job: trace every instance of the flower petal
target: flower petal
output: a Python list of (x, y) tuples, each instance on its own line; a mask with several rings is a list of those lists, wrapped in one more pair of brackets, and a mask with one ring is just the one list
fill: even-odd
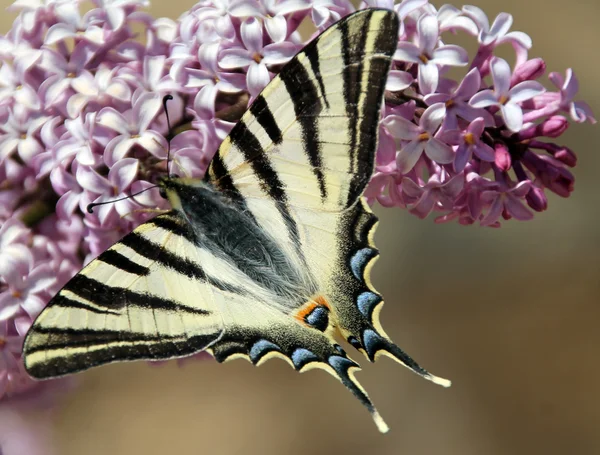
[(448, 164), (454, 161), (455, 156), (452, 147), (442, 142), (436, 138), (432, 138), (426, 142), (425, 149), (425, 153), (428, 157), (434, 161), (439, 164)]
[(244, 21), (241, 26), (241, 37), (245, 47), (252, 53), (261, 53), (263, 46), (263, 28), (261, 22), (257, 19), (253, 17), (250, 17)]
[(297, 52), (299, 50), (295, 44), (288, 42), (284, 43), (280, 43), (270, 44), (264, 47), (263, 52), (263, 58), (262, 62), (267, 65), (274, 65), (287, 63)]
[(421, 52), (427, 55), (431, 55), (438, 43), (439, 33), (439, 24), (436, 16), (425, 14), (419, 20), (417, 24), (418, 36), (417, 35), (418, 45)]
[(384, 119), (382, 123), (389, 132), (395, 137), (401, 139), (408, 140), (412, 140), (417, 138), (422, 131), (418, 126), (402, 117), (395, 115), (389, 115)]
[(477, 93), (480, 88), (481, 84), (481, 76), (478, 68), (473, 68), (468, 72), (462, 80), (457, 88), (454, 93), (454, 97), (462, 100), (467, 101), (474, 95)]
[(287, 23), (285, 17), (278, 15), (274, 17), (266, 17), (264, 21), (265, 28), (270, 36), (274, 43), (279, 43), (284, 41), (286, 37), (287, 33)]
[(489, 21), (484, 11), (478, 7), (470, 5), (464, 5), (462, 8), (463, 12), (475, 22), (481, 31), (482, 30), (489, 31)]
[(420, 120), (420, 125), (421, 129), (427, 132), (432, 136), (439, 127), (443, 120), (446, 113), (446, 107), (444, 103), (435, 103), (427, 108), (424, 112)]
[(162, 104), (161, 94), (157, 93), (146, 92), (138, 98), (133, 107), (133, 111), (134, 117), (137, 121), (138, 132), (146, 131), (152, 121), (161, 108)]
[(494, 162), (495, 158), (495, 152), (493, 148), (483, 142), (479, 142), (479, 143), (473, 146), (473, 151), (477, 157), (484, 161), (490, 162)]
[(521, 108), (516, 104), (510, 102), (501, 106), (501, 110), (503, 118), (508, 129), (514, 132), (520, 131), (523, 125), (523, 113)]
[(419, 64), (418, 69), (418, 80), (420, 91), (425, 95), (426, 95), (435, 91), (438, 85), (439, 81), (439, 70), (437, 66), (432, 60), (428, 62)]
[(138, 171), (139, 161), (134, 158), (124, 158), (116, 163), (109, 171), (108, 175), (108, 179), (112, 185), (116, 188), (118, 192), (122, 192), (126, 190), (136, 177)]
[(504, 203), (505, 208), (512, 217), (518, 220), (524, 221), (532, 219), (534, 215), (532, 211), (528, 209), (522, 201), (509, 193), (506, 197)]
[(482, 45), (488, 45), (495, 41), (499, 38), (503, 37), (508, 31), (512, 25), (513, 19), (512, 15), (505, 13), (500, 13), (496, 18), (488, 31), (482, 34)]
[(497, 96), (507, 95), (510, 88), (511, 70), (509, 64), (503, 59), (497, 57), (493, 57), (490, 62), (490, 69), (494, 85), (494, 91)]
[(112, 191), (112, 186), (108, 180), (89, 167), (84, 165), (77, 167), (76, 176), (78, 184), (83, 188), (94, 193), (99, 194)]
[[(490, 226), (497, 222), (501, 214), (503, 209), (503, 205), (502, 196), (498, 193), (494, 199), (492, 199), (492, 203), (486, 215), (482, 219), (480, 223), (483, 226)], [(482, 196), (483, 199), (483, 193)]]
[(121, 113), (120, 113), (113, 108), (108, 107), (103, 109), (98, 113), (97, 120), (98, 123), (111, 129), (121, 134), (128, 134), (128, 123)]
[(498, 98), (492, 90), (484, 90), (477, 93), (470, 99), (469, 103), (472, 107), (479, 108), (483, 108), (495, 105), (499, 105)]
[(539, 83), (535, 81), (525, 81), (516, 85), (508, 92), (510, 101), (516, 103), (522, 102), (528, 100), (545, 92), (545, 88)]
[(386, 90), (393, 91), (399, 91), (403, 90), (407, 88), (411, 85), (415, 78), (409, 73), (404, 71), (394, 70), (390, 70), (386, 84)]
[(215, 85), (220, 92), (231, 93), (237, 93), (246, 88), (246, 75), (239, 73), (221, 73), (219, 82)]
[(249, 68), (247, 75), (247, 80), (248, 90), (251, 96), (255, 96), (259, 94), (265, 87), (269, 83), (270, 79), (269, 73), (265, 65), (261, 64), (253, 63)]
[(412, 214), (416, 215), (418, 218), (423, 219), (429, 215), (433, 209), (437, 201), (436, 198), (436, 193), (433, 191), (429, 191), (425, 190), (417, 202), (412, 205), (409, 210)]
[(230, 69), (247, 68), (253, 61), (247, 49), (226, 49), (221, 53), (220, 57), (219, 66), (224, 69)]
[(410, 62), (415, 63), (421, 63), (420, 57), (421, 53), (420, 49), (412, 43), (400, 41), (393, 57), (393, 60), (400, 61)]
[(49, 45), (49, 46), (66, 39), (75, 36), (76, 34), (74, 27), (71, 25), (62, 23), (58, 23), (51, 26), (46, 33), (44, 40), (44, 44)]
[(114, 138), (110, 140), (105, 148), (103, 155), (104, 162), (107, 166), (111, 167), (117, 162), (125, 157), (133, 145), (137, 142), (129, 136), (122, 135)]
[(432, 60), (437, 64), (455, 66), (464, 66), (468, 64), (469, 59), (466, 50), (459, 46), (455, 45), (445, 45), (433, 51)]
[(156, 56), (149, 56), (144, 59), (143, 64), (143, 73), (148, 81), (150, 86), (156, 85), (160, 80), (163, 75), (165, 67), (166, 56), (162, 55)]
[(417, 140), (413, 140), (403, 147), (399, 151), (396, 158), (397, 162), (397, 166), (399, 170), (402, 174), (406, 174), (415, 166), (419, 159), (425, 147), (424, 141)]
[(164, 136), (157, 132), (152, 130), (146, 130), (137, 140), (137, 144), (141, 146), (151, 154), (156, 157), (160, 159), (166, 159), (167, 144)]
[(215, 109), (215, 102), (218, 91), (216, 87), (211, 85), (206, 85), (199, 91), (194, 100), (194, 109), (198, 115), (202, 118), (209, 119), (214, 117)]
[(40, 291), (48, 290), (49, 287), (56, 282), (56, 273), (47, 264), (43, 264), (38, 266), (30, 272), (26, 279), (27, 288), (28, 292), (33, 293), (42, 292)]
[(467, 163), (470, 159), (472, 154), (472, 147), (464, 143), (458, 146), (455, 157), (454, 162), (454, 168), (456, 172), (462, 172), (464, 169)]
[(522, 47), (529, 50), (532, 46), (532, 40), (530, 36), (523, 32), (517, 31), (507, 33), (504, 37), (498, 39), (497, 44), (501, 44), (507, 42), (515, 43)]

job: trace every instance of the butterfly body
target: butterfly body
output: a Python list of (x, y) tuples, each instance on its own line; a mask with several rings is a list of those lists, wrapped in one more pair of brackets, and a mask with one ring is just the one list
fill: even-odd
[(166, 177), (158, 183), (173, 209), (144, 223), (89, 264), (56, 295), (35, 322), (26, 339), (24, 347), (26, 369), (36, 378), (56, 377), (114, 361), (179, 357), (206, 350), (220, 362), (243, 357), (257, 366), (271, 358), (282, 358), (299, 371), (320, 367), (335, 376), (369, 409), (380, 431), (388, 430), (366, 393), (353, 376), (359, 365), (350, 359), (338, 342), (343, 339), (373, 361), (384, 354), (433, 382), (447, 386), (449, 382), (429, 374), (389, 339), (378, 320), (383, 301), (370, 282), (370, 271), (379, 252), (372, 241), (377, 222), (362, 195), (373, 171), (379, 115), (387, 75), (396, 46), (398, 19), (393, 11), (372, 9), (356, 12), (328, 29), (291, 60), (256, 99), (219, 148), (203, 180)]

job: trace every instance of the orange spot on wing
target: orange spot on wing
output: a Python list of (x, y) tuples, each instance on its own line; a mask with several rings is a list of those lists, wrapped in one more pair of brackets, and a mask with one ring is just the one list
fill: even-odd
[(318, 305), (323, 306), (331, 310), (330, 306), (328, 302), (323, 295), (318, 295), (314, 300)]
[(316, 307), (321, 306), (325, 307), (329, 310), (331, 310), (330, 306), (326, 299), (321, 295), (319, 295), (307, 302), (296, 312), (295, 317), (302, 322), (304, 322), (306, 316), (308, 316)]

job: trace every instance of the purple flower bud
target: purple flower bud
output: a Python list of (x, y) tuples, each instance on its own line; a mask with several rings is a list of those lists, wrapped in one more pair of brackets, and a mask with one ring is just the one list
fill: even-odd
[(560, 115), (555, 115), (545, 120), (540, 125), (534, 125), (528, 128), (521, 130), (518, 134), (519, 140), (526, 140), (542, 136), (553, 138), (560, 136), (565, 132), (569, 125), (569, 124), (566, 118)]
[(511, 78), (511, 87), (516, 85), (521, 82), (528, 80), (534, 80), (539, 78), (545, 73), (546, 69), (546, 65), (544, 60), (540, 58), (533, 58), (521, 64), (516, 67)]
[(548, 201), (543, 189), (539, 188), (533, 185), (526, 196), (526, 200), (528, 205), (534, 210), (538, 212), (541, 212), (547, 209), (547, 203)]
[(570, 148), (552, 143), (548, 143), (534, 140), (529, 143), (529, 148), (542, 149), (546, 151), (551, 154), (554, 158), (566, 165), (570, 167), (574, 167), (577, 162), (577, 156)]
[(577, 158), (573, 151), (568, 148), (569, 147), (562, 146), (554, 153), (554, 157), (558, 160), (570, 167), (575, 167), (577, 160)]
[(508, 171), (511, 167), (511, 157), (509, 151), (507, 147), (504, 143), (498, 142), (494, 146), (495, 157), (494, 160), (495, 165), (502, 171)]
[(538, 155), (529, 150), (523, 155), (522, 162), (536, 177), (542, 184), (553, 192), (562, 197), (568, 197), (574, 189), (574, 177), (568, 170), (564, 168), (560, 162), (551, 157)]

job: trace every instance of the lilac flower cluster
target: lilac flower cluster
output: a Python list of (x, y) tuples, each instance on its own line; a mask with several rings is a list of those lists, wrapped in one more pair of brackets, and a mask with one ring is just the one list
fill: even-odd
[(147, 4), (142, 0), (97, 0), (85, 14), (83, 2), (67, 0), (18, 1), (11, 8), (21, 11), (9, 33), (0, 38), (0, 401), (36, 386), (22, 369), (21, 350), (23, 339), (32, 322), (55, 292), (83, 265), (165, 205), (155, 188), (134, 197), (98, 207), (92, 214), (85, 210), (90, 202), (108, 201), (149, 188), (166, 172), (167, 124), (161, 101), (166, 93), (174, 97), (169, 106), (172, 125), (180, 132), (171, 142), (172, 172), (184, 176), (201, 177), (218, 146), (254, 96), (262, 90), (277, 71), (303, 46), (297, 27), (308, 16), (322, 29), (354, 10), (348, 2), (292, 0), (258, 2), (242, 0), (202, 1), (176, 21), (167, 18), (155, 19), (140, 9)]
[[(20, 12), (11, 30), (0, 38), (0, 400), (35, 386), (24, 373), (20, 356), (24, 334), (51, 296), (85, 263), (165, 206), (156, 189), (86, 212), (88, 203), (108, 201), (149, 188), (166, 171), (167, 125), (160, 99), (168, 93), (174, 97), (168, 109), (176, 134), (172, 142), (172, 173), (200, 178), (218, 146), (250, 102), (304, 43), (297, 29), (306, 18), (320, 31), (354, 10), (349, 0), (202, 0), (178, 20), (154, 19), (142, 10), (145, 0), (95, 0), (84, 14), (82, 2), (69, 0), (17, 0), (12, 7)], [(543, 139), (559, 137), (569, 123), (563, 112), (576, 122), (595, 121), (587, 104), (574, 101), (578, 81), (569, 69), (564, 79), (558, 74), (549, 74), (558, 92), (546, 92), (536, 80), (545, 72), (544, 62), (538, 58), (528, 59), (529, 36), (510, 31), (511, 15), (500, 14), (491, 26), (482, 10), (467, 5), (460, 10), (448, 5), (437, 10), (426, 0), (405, 0), (395, 6), (385, 1), (376, 5), (395, 9), (402, 21), (398, 46), (387, 87), (375, 173), (367, 192), (368, 200), (405, 208), (421, 218), (438, 211), (438, 220), (498, 226), (500, 217), (526, 219), (547, 207), (545, 189), (567, 197), (573, 188), (573, 175), (567, 170), (576, 163), (573, 151)], [(441, 33), (460, 31), (477, 37), (480, 48), (471, 61), (463, 48), (441, 42)], [(511, 42), (518, 56), (514, 69), (493, 54), (496, 46)], [(452, 66), (465, 67), (466, 75), (460, 82), (444, 76)]]
[[(552, 142), (567, 129), (569, 121), (596, 123), (588, 104), (574, 100), (579, 83), (569, 68), (565, 78), (553, 72), (548, 77), (558, 90), (550, 93), (537, 81), (546, 71), (542, 58), (528, 58), (531, 40), (525, 33), (510, 31), (513, 16), (502, 12), (490, 25), (486, 13), (474, 6), (464, 6), (461, 10), (446, 4), (438, 10), (426, 0), (405, 0), (397, 5), (385, 0), (368, 1), (367, 5), (393, 8), (402, 20), (398, 46), (387, 88), (375, 174), (367, 191), (370, 202), (377, 200), (384, 206), (398, 206), (423, 219), (436, 211), (436, 223), (457, 220), (460, 224), (499, 227), (501, 219), (528, 220), (547, 207), (546, 189), (565, 198), (573, 191), (574, 177), (568, 169), (576, 165), (576, 156), (570, 148)], [(463, 48), (442, 42), (443, 32), (463, 32), (478, 39), (478, 51), (471, 60)], [(504, 60), (494, 55), (496, 48), (503, 43), (511, 43), (516, 55), (514, 69)], [(464, 67), (466, 74), (459, 82), (444, 76), (451, 67)]]

